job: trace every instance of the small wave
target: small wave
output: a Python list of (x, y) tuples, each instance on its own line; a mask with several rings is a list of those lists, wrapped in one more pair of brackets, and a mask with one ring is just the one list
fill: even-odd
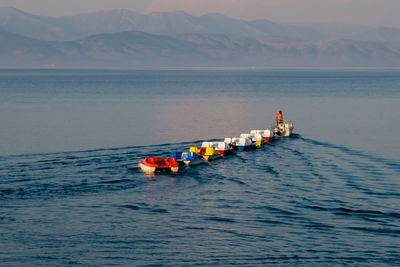
[(285, 222), (272, 220), (264, 219), (258, 219), (255, 221), (268, 224), (277, 224), (275, 225), (281, 224), (285, 224)]
[(238, 178), (234, 177), (236, 178), (232, 177), (231, 177), (227, 179), (229, 179), (229, 180), (236, 183), (240, 185), (246, 185), (246, 183)]
[(189, 226), (185, 227), (182, 228), (185, 230), (194, 230), (198, 231), (207, 230), (207, 228), (203, 227)]
[[(307, 138), (300, 137), (299, 140), (301, 140), (307, 143), (328, 148), (335, 149), (351, 156), (354, 156), (368, 160), (374, 163), (378, 163), (383, 164), (389, 169), (398, 173), (400, 173), (400, 162), (391, 160), (386, 158), (380, 157), (367, 153), (349, 148), (344, 146), (331, 144), (329, 143), (319, 141)], [(366, 167), (370, 167), (372, 166), (368, 166)]]
[(379, 196), (396, 197), (400, 197), (400, 193), (394, 192), (375, 192), (373, 191), (369, 190), (365, 192), (366, 194)]
[(15, 191), (12, 189), (0, 189), (0, 193), (6, 195), (11, 194)]
[(1, 224), (5, 223), (4, 224), (12, 222), (15, 222), (16, 220), (16, 219), (11, 217), (5, 216), (0, 216), (0, 224)]
[(387, 234), (400, 234), (400, 230), (399, 229), (381, 228), (377, 228), (359, 227), (348, 227), (348, 229), (357, 230), (364, 232), (372, 233)]
[(337, 210), (348, 213), (363, 214), (370, 214), (379, 215), (383, 215), (384, 213), (380, 211), (366, 210), (355, 210), (346, 208), (342, 208), (342, 207), (340, 208), (336, 208), (336, 210)]
[(159, 208), (155, 208), (151, 209), (151, 212), (158, 213), (168, 213), (168, 210), (167, 209)]
[(273, 207), (266, 206), (268, 207), (263, 207), (265, 208), (272, 211), (276, 213), (276, 212), (286, 215), (297, 215), (297, 213), (290, 211), (286, 210)]
[(314, 210), (326, 211), (329, 209), (327, 208), (326, 208), (318, 206), (305, 206), (305, 208), (313, 209)]
[(321, 223), (313, 222), (314, 223), (309, 223), (304, 226), (309, 228), (323, 230), (329, 229), (336, 228), (333, 226)]
[(131, 181), (128, 179), (120, 179), (118, 180), (112, 180), (102, 181), (98, 183), (105, 184), (112, 184), (123, 183)]
[(120, 207), (126, 208), (132, 210), (137, 210), (141, 209), (139, 206), (127, 204), (128, 205), (121, 205)]
[(205, 218), (205, 220), (212, 221), (221, 222), (230, 223), (234, 223), (237, 221), (231, 218), (227, 218), (219, 217), (211, 216), (213, 217), (209, 217)]
[(59, 182), (27, 184), (28, 185), (20, 185), (15, 189), (8, 189), (0, 191), (0, 194), (3, 194), (7, 197), (14, 197), (20, 199), (24, 199), (43, 198), (47, 199), (52, 198), (69, 197), (81, 194), (92, 194), (97, 193), (103, 191), (109, 191), (130, 189), (134, 188), (138, 185), (129, 179), (122, 179), (117, 181), (115, 180), (91, 182), (87, 180), (82, 180), (78, 182), (74, 183), (71, 179), (68, 184), (64, 184)]
[(379, 217), (396, 218), (400, 218), (400, 213), (388, 212), (386, 213), (381, 211), (373, 210), (365, 210), (351, 209), (342, 207), (334, 208), (328, 208), (317, 206), (305, 206), (305, 208), (322, 211), (327, 211), (337, 215), (354, 216), (361, 216)]

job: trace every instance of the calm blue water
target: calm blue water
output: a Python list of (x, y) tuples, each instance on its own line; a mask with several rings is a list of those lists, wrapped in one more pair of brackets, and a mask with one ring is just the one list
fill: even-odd
[[(400, 132), (400, 71), (286, 71), (252, 70), (78, 71), (54, 70), (0, 70), (0, 266), (43, 265), (122, 265), (126, 266), (167, 265), (321, 265), (342, 264), (370, 266), (398, 265), (400, 260), (400, 146), (397, 138)], [(273, 122), (275, 113), (281, 108), (285, 118), (295, 123), (295, 136), (283, 138), (254, 151), (245, 152), (193, 168), (183, 168), (177, 175), (163, 174), (149, 176), (136, 170), (138, 160), (146, 156), (167, 156), (170, 151), (183, 151), (206, 140), (235, 136), (254, 128), (265, 128)]]

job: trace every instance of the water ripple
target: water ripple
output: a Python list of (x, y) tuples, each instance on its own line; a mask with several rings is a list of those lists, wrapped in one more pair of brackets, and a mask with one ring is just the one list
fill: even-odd
[[(320, 142), (297, 135), (293, 138), (282, 138), (257, 150), (241, 153), (192, 168), (182, 167), (177, 175), (162, 172), (149, 177), (137, 169), (138, 159), (152, 155), (167, 157), (170, 152), (187, 150), (192, 142), (45, 154), (0, 157), (0, 236), (4, 242), (0, 245), (1, 257), (7, 265), (21, 265), (21, 256), (35, 263), (58, 265), (68, 262), (70, 254), (77, 258), (69, 264), (91, 265), (98, 264), (111, 265), (116, 262), (125, 265), (135, 257), (136, 264), (144, 266), (150, 262), (161, 266), (174, 261), (178, 265), (314, 265), (343, 264), (390, 265), (400, 259), (398, 241), (400, 230), (400, 180), (400, 166), (398, 162), (341, 146)], [(36, 258), (41, 248), (48, 250), (40, 260)], [(202, 140), (193, 141), (198, 145)]]

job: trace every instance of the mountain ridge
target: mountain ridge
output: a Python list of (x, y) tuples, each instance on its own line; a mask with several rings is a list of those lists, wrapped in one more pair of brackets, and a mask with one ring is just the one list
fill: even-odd
[(288, 42), (275, 38), (269, 38), (265, 37), (257, 39), (249, 37), (215, 34), (183, 34), (172, 36), (152, 34), (140, 31), (127, 31), (116, 33), (106, 33), (94, 35), (79, 40), (62, 42), (55, 41), (38, 40), (12, 33), (0, 28), (0, 67), (4, 68), (13, 67), (17, 68), (36, 67), (79, 68), (120, 68), (161, 67), (262, 67), (279, 68), (304, 67), (308, 68), (363, 67), (400, 67), (400, 47), (395, 45), (377, 42), (347, 40), (297, 41)]
[(260, 20), (248, 21), (231, 18), (221, 14), (215, 13), (206, 14), (199, 16), (195, 16), (183, 11), (169, 12), (156, 12), (148, 14), (144, 14), (136, 13), (130, 10), (123, 9), (119, 9), (59, 17), (41, 16), (27, 13), (18, 9), (10, 7), (0, 7), (0, 26), (10, 31), (38, 39), (58, 41), (68, 41), (81, 39), (87, 36), (102, 33), (113, 33), (131, 30), (143, 31), (155, 34), (172, 35), (190, 33), (203, 33), (226, 34), (249, 36), (259, 36), (282, 37), (300, 40), (314, 40), (322, 38), (323, 35), (311, 28), (276, 23), (268, 20)]
[(272, 37), (295, 41), (333, 40), (345, 38), (355, 40), (400, 43), (400, 28), (374, 27), (335, 24), (301, 25), (292, 25), (273, 22), (265, 19), (247, 20), (234, 19), (218, 13), (210, 13), (198, 16), (192, 15), (184, 11), (164, 12), (155, 12), (147, 14), (142, 14), (126, 9), (117, 9), (57, 17), (36, 15), (28, 13), (14, 7), (0, 7), (0, 26), (9, 31), (37, 39), (57, 41), (69, 41), (82, 39), (88, 36), (103, 33), (115, 33), (125, 31), (134, 30), (163, 35), (170, 35), (200, 33), (235, 35), (257, 38)]

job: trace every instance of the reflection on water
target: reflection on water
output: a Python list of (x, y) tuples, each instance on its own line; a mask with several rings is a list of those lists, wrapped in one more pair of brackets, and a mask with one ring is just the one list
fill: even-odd
[(206, 139), (221, 138), (232, 135), (238, 135), (245, 127), (250, 118), (247, 117), (250, 115), (245, 112), (243, 103), (239, 103), (234, 99), (230, 99), (218, 98), (220, 99), (187, 100), (171, 105), (160, 105), (156, 107), (151, 120), (156, 123), (159, 129), (157, 138), (166, 142), (174, 142)]

